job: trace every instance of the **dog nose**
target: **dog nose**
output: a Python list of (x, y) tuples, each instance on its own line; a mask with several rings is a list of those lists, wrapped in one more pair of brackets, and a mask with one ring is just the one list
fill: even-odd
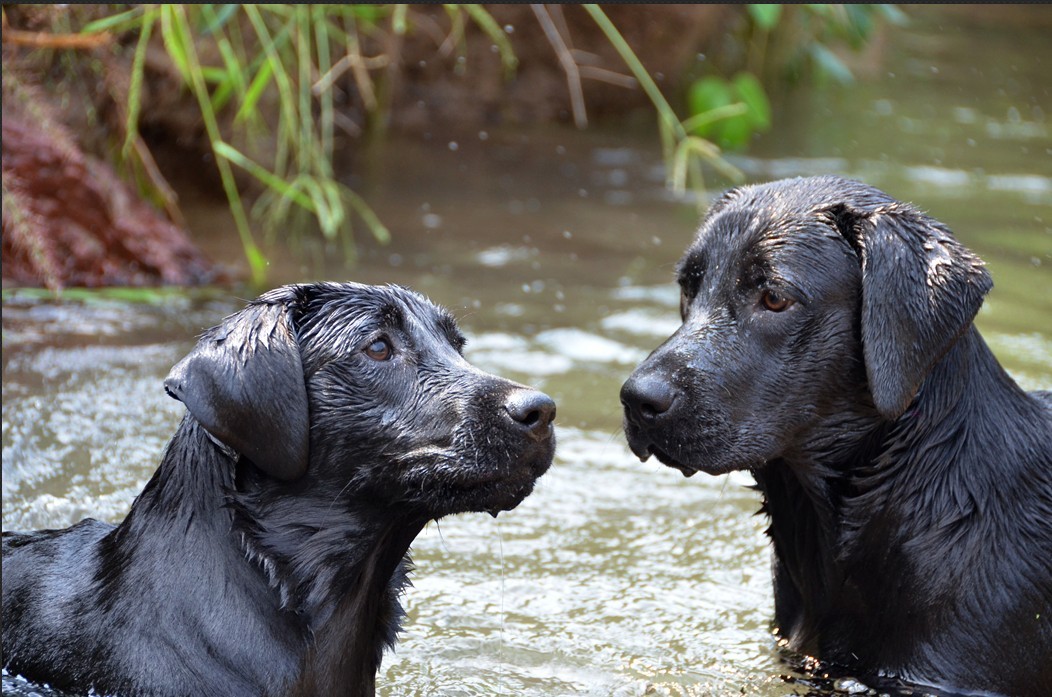
[(527, 431), (532, 437), (540, 439), (547, 436), (550, 432), (549, 428), (555, 418), (556, 406), (553, 400), (546, 394), (532, 390), (516, 390), (508, 396), (504, 405), (507, 412), (515, 423)]
[(637, 421), (649, 421), (668, 411), (675, 400), (675, 393), (668, 382), (649, 374), (633, 375), (624, 384), (620, 393), (620, 399), (627, 415)]

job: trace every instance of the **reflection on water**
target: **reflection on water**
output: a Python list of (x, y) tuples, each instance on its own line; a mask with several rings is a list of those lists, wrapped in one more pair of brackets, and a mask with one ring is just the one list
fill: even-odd
[[(560, 131), (525, 134), (488, 132), (486, 141), (458, 136), (455, 151), (439, 140), (391, 143), (375, 176), (354, 182), (374, 203), (396, 238), (390, 247), (365, 246), (362, 265), (350, 272), (334, 263), (319, 271), (292, 254), (273, 254), (274, 283), (322, 278), (411, 285), (452, 309), (470, 338), (465, 354), (480, 366), (552, 393), (559, 405), (557, 462), (530, 499), (495, 521), (484, 515), (459, 516), (431, 524), (413, 546), (418, 571), (405, 600), (410, 614), (402, 640), (380, 672), (381, 695), (634, 695), (785, 694), (790, 691), (769, 630), (772, 607), (764, 526), (748, 475), (683, 479), (678, 472), (632, 457), (620, 432), (619, 386), (635, 364), (676, 328), (678, 295), (672, 271), (697, 222), (693, 206), (668, 196), (652, 136)], [(1052, 388), (1052, 315), (1047, 268), (1052, 258), (1048, 67), (1052, 49), (1038, 28), (936, 31), (921, 24), (890, 41), (885, 76), (843, 92), (808, 92), (783, 104), (784, 119), (751, 156), (735, 161), (753, 179), (833, 172), (861, 178), (931, 212), (988, 261), (996, 285), (977, 321), (1005, 366), (1028, 388)], [(201, 330), (239, 307), (248, 290), (219, 300), (189, 296), (158, 306), (5, 302), (3, 317), (3, 529), (65, 526), (86, 515), (118, 521), (152, 471), (183, 410), (165, 395), (160, 381)], [(213, 205), (187, 211), (203, 234), (229, 225)], [(239, 251), (213, 248), (223, 258), (235, 259)]]

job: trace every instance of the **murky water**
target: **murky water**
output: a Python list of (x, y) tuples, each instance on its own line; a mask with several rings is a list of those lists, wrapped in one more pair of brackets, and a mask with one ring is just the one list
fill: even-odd
[[(315, 266), (309, 256), (274, 255), (273, 283), (321, 278), (410, 284), (453, 310), (470, 339), (466, 353), (477, 365), (549, 391), (559, 404), (557, 462), (525, 504), (496, 520), (477, 513), (431, 524), (412, 547), (418, 570), (405, 600), (410, 615), (396, 652), (387, 656), (379, 678), (381, 695), (781, 695), (801, 688), (788, 684), (768, 627), (772, 613), (767, 542), (748, 475), (691, 478), (631, 456), (620, 432), (619, 386), (632, 367), (677, 326), (677, 299), (671, 270), (698, 222), (694, 205), (668, 196), (654, 134), (597, 130), (476, 133), (389, 145), (374, 176), (356, 181), (394, 233), (391, 246), (363, 245), (360, 267)], [(858, 177), (931, 212), (987, 260), (996, 284), (977, 322), (1004, 365), (1026, 388), (1052, 388), (1052, 141), (1048, 119), (1052, 106), (1047, 79), (1052, 49), (1040, 27), (950, 28), (922, 24), (891, 37), (881, 77), (842, 92), (807, 92), (783, 106), (781, 124), (738, 164), (753, 180), (832, 172)], [(3, 528), (63, 527), (87, 515), (119, 521), (153, 469), (183, 410), (164, 394), (160, 382), (200, 331), (240, 305), (238, 293), (176, 296), (161, 304), (5, 302), (3, 309)], [(201, 235), (230, 226), (212, 204), (190, 205), (189, 216)], [(238, 253), (211, 237), (204, 242), (225, 259)], [(21, 689), (5, 677), (4, 694)]]

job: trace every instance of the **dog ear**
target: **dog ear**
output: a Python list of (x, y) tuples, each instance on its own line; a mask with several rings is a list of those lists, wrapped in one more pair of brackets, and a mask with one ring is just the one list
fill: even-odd
[(282, 302), (261, 302), (273, 294), (268, 294), (206, 333), (191, 353), (173, 367), (164, 384), (169, 395), (183, 402), (196, 420), (214, 437), (246, 457), (266, 473), (281, 480), (292, 480), (304, 475), (308, 465), (309, 435), (308, 399), (299, 348), (286, 304)]
[(837, 206), (832, 212), (838, 226), (860, 254), (862, 268), (861, 335), (869, 387), (876, 407), (885, 418), (895, 419), (907, 409), (928, 372), (972, 322), (993, 283), (980, 258), (958, 242), (946, 227), (909, 206), (892, 200), (872, 207)]

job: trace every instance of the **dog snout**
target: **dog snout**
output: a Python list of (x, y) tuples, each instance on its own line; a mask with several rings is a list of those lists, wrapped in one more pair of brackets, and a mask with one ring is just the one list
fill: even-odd
[(551, 426), (556, 414), (556, 404), (547, 394), (533, 390), (515, 390), (507, 396), (504, 406), (507, 413), (515, 424), (526, 432), (534, 439), (541, 440), (548, 437), (551, 432)]
[(669, 382), (652, 373), (644, 373), (631, 376), (622, 387), (620, 394), (620, 398), (626, 414), (629, 418), (637, 423), (647, 423), (670, 410), (676, 398), (676, 393)]

